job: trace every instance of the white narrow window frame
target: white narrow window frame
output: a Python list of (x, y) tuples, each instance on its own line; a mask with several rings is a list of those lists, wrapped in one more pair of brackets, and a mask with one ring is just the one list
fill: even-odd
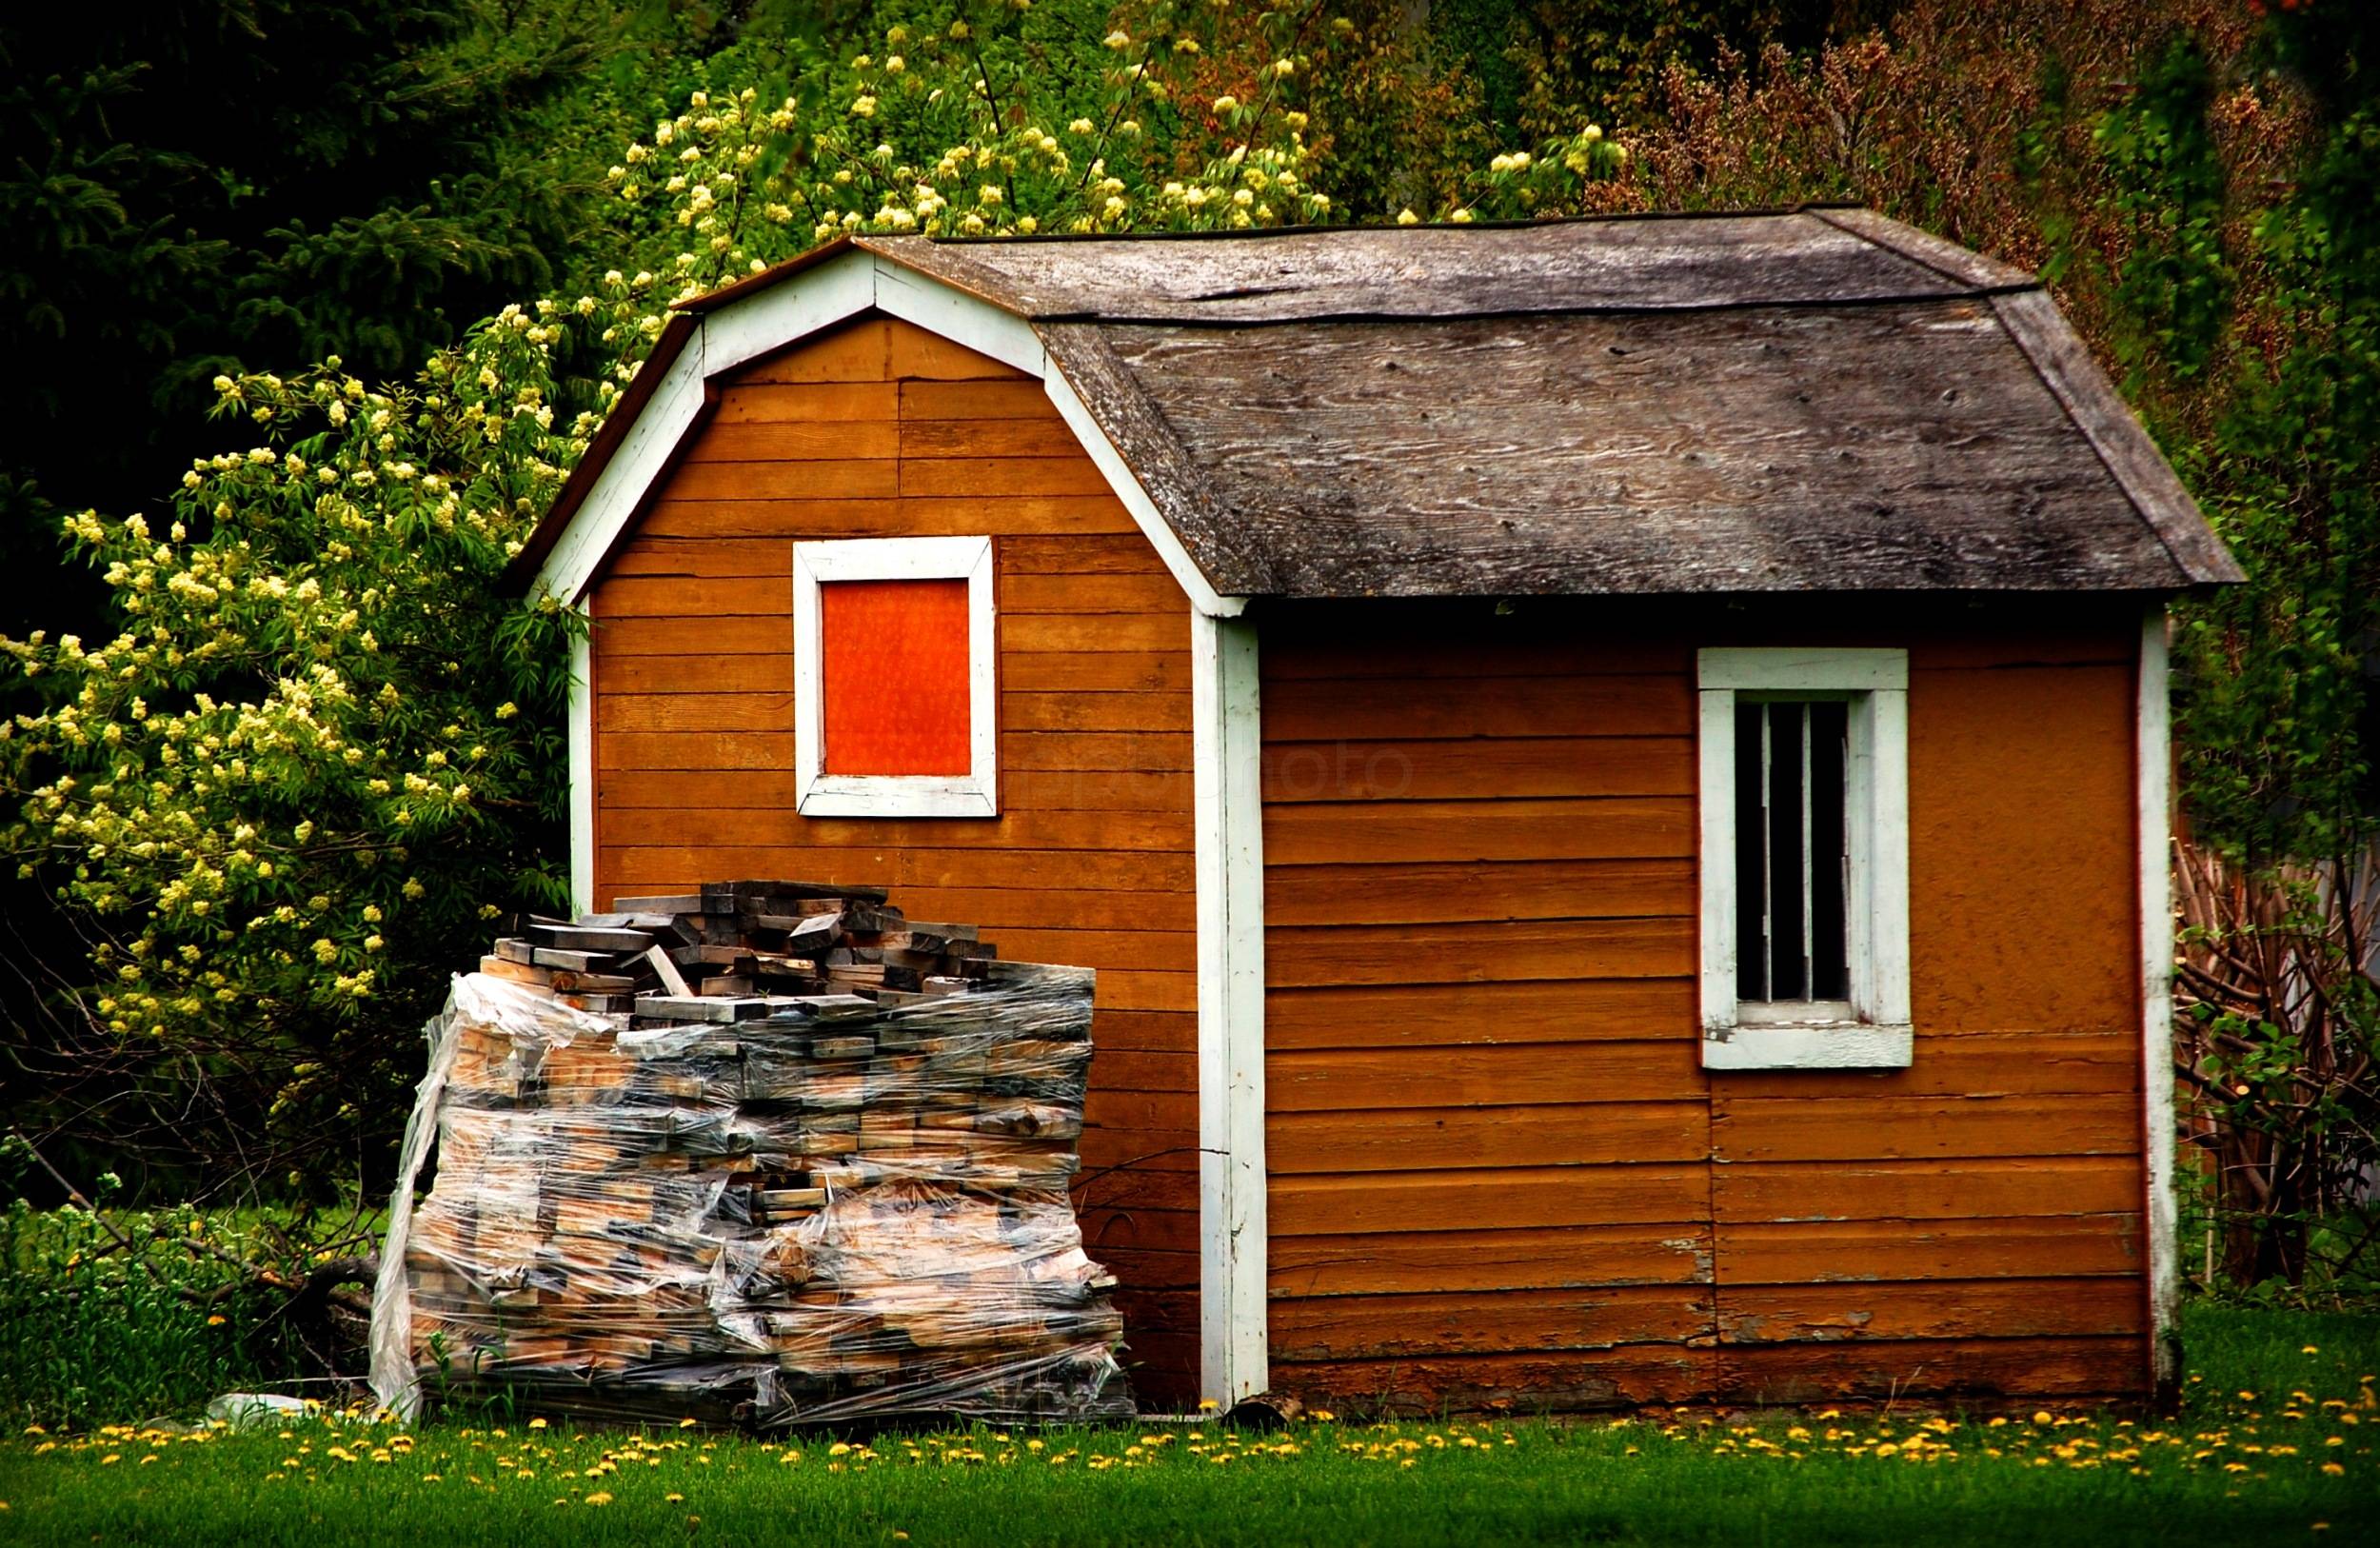
[[(1895, 648), (1712, 647), (1697, 652), (1701, 939), (1700, 983), (1702, 1065), (1709, 1069), (1893, 1068), (1910, 1065), (1914, 1049), (1909, 985), (1907, 651)], [(1735, 787), (1735, 709), (1740, 700), (1836, 699), (1848, 704), (1845, 831), (1849, 863), (1845, 896), (1847, 1002), (1744, 1002), (1738, 1000)]]
[[(797, 810), (804, 817), (998, 817), (996, 610), (992, 542), (986, 537), (854, 539), (793, 544), (793, 597)], [(822, 586), (841, 582), (962, 579), (967, 583), (970, 766), (967, 773), (947, 775), (859, 775), (831, 773), (825, 769)]]
[(2166, 603), (2161, 599), (2144, 611), (2136, 678), (2137, 845), (2142, 998), (2142, 1042), (2151, 1367), (2153, 1393), (2162, 1405), (2178, 1399), (2182, 1353), (2179, 1335), (2180, 1278), (2177, 1239), (2175, 1081), (2172, 1042), (2172, 986), (2175, 970), (2175, 921), (2173, 905), (2170, 647)]

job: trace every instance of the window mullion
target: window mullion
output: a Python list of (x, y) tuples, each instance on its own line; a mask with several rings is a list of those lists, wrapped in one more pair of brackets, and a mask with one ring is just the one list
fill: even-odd
[(1762, 824), (1760, 852), (1763, 879), (1761, 931), (1762, 952), (1762, 999), (1772, 999), (1775, 993), (1775, 891), (1774, 809), (1772, 771), (1774, 705), (1762, 705), (1758, 714), (1761, 743), (1760, 784)]
[(1800, 786), (1801, 931), (1800, 948), (1803, 966), (1803, 997), (1806, 1002), (1815, 998), (1814, 934), (1814, 885), (1815, 845), (1811, 816), (1813, 804), (1811, 741), (1815, 718), (1814, 705), (1801, 705), (1796, 718), (1800, 728), (1799, 751), (1801, 773)]

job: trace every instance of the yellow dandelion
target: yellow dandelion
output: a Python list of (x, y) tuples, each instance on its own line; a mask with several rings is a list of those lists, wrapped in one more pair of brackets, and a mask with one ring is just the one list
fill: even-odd
[(680, 1493), (669, 1493), (664, 1498), (666, 1502), (674, 1504), (683, 1502), (684, 1497)]
[(609, 1492), (595, 1492), (585, 1497), (585, 1503), (591, 1506), (605, 1506), (612, 1502), (613, 1497)]
[(542, 1417), (530, 1419), (526, 1427), (533, 1430), (541, 1430), (548, 1427), (548, 1420)]
[(689, 1429), (695, 1427), (699, 1421), (694, 1418), (690, 1416), (681, 1419), (679, 1429)]

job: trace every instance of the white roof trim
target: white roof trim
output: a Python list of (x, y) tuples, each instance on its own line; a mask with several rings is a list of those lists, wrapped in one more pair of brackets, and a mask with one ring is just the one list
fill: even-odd
[(1042, 380), (1050, 399), (1197, 609), (1205, 616), (1233, 617), (1244, 610), (1246, 598), (1221, 596), (1208, 583), (1106, 434), (1061, 374), (1051, 370), (1039, 335), (1029, 322), (945, 283), (863, 250), (854, 249), (796, 277), (700, 316), (689, 338), (573, 516), (536, 578), (533, 588), (578, 604), (704, 405), (707, 379), (872, 309), (899, 318)]

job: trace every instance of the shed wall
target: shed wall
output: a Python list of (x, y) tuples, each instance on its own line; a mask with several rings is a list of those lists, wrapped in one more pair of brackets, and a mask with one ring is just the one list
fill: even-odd
[[(2077, 601), (2053, 609), (1963, 610), (1955, 622), (1860, 607), (1873, 626), (1815, 637), (1804, 613), (1541, 603), (1498, 619), (1487, 605), (1286, 608), (1263, 622), (1271, 1332), (1276, 1386), (1359, 1400), (1579, 1405), (1705, 1397), (1785, 1401), (1966, 1390), (2076, 1395), (2138, 1393), (2147, 1383), (2132, 753), (2136, 609)], [(1694, 648), (1772, 643), (1909, 647), (1914, 1064), (1899, 1072), (1703, 1073), (1696, 1058)]]
[[(1188, 603), (1048, 401), (1039, 381), (902, 322), (872, 316), (758, 362), (715, 384), (714, 407), (591, 590), (597, 897), (684, 890), (706, 879), (777, 876), (887, 885), (912, 918), (977, 923), (1005, 956), (1099, 968), (1092, 1088), (1082, 1146), (1085, 1240), (1126, 1284), (1123, 1305), (1142, 1399), (1170, 1404), (1197, 1396), (1196, 1017)], [(1001, 817), (991, 820), (803, 819), (795, 810), (791, 546), (796, 540), (982, 534), (994, 537), (999, 635)]]

